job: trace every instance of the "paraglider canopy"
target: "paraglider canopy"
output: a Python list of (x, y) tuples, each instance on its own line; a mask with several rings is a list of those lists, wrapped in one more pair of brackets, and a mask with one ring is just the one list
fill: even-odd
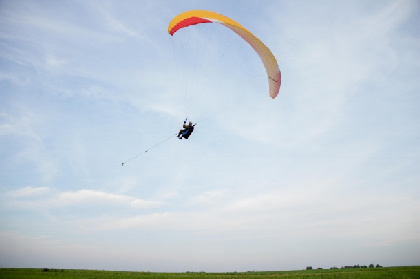
[(241, 37), (256, 51), (264, 65), (267, 75), (269, 86), (269, 95), (273, 100), (278, 95), (281, 83), (281, 73), (276, 59), (268, 47), (248, 30), (237, 22), (225, 16), (215, 12), (203, 10), (191, 10), (182, 13), (173, 18), (169, 24), (168, 29), (168, 33), (173, 36), (180, 29), (193, 25), (204, 23), (219, 23), (229, 28)]

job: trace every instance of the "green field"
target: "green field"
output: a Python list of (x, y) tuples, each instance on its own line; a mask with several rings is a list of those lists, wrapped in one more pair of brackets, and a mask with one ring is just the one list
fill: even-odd
[(185, 273), (166, 273), (144, 272), (118, 271), (85, 270), (63, 269), (41, 269), (6, 268), (0, 269), (0, 278), (4, 279), (8, 278), (12, 279), (17, 278), (33, 279), (44, 278), (83, 278), (92, 279), (96, 278), (100, 279), (105, 278), (134, 278), (157, 279), (265, 279), (263, 278), (272, 279), (296, 279), (300, 278), (304, 279), (315, 278), (330, 279), (341, 278), (368, 279), (373, 278), (420, 279), (420, 266), (411, 266), (409, 267), (394, 267), (372, 268), (355, 268), (312, 270), (288, 271), (254, 272), (211, 273), (198, 272), (198, 273), (189, 272)]
[(46, 278), (80, 278), (92, 279), (96, 278), (100, 279), (111, 278), (134, 278), (157, 279), (265, 279), (263, 278), (272, 279), (301, 279), (317, 278), (322, 279), (338, 279), (342, 278), (367, 279), (393, 278), (398, 279), (420, 279), (420, 266), (413, 266), (411, 267), (367, 268), (332, 269), (320, 270), (285, 271), (273, 272), (255, 272), (211, 273), (194, 273), (190, 272), (184, 273), (165, 273), (143, 272), (113, 271), (85, 270), (74, 270), (50, 269), (47, 271), (43, 269), (8, 269), (6, 268), (0, 269), (0, 278), (4, 279), (8, 278), (12, 279), (19, 278), (31, 279)]

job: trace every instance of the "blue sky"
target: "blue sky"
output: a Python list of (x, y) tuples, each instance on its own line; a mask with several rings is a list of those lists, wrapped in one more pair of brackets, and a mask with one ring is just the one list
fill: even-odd
[[(420, 22), (419, 1), (45, 1), (0, 1), (0, 267), (40, 267), (159, 271), (230, 271), (302, 269), (309, 265), (326, 268), (353, 264), (420, 265)], [(167, 32), (167, 24), (176, 14), (191, 9), (209, 9), (235, 19), (259, 37), (274, 52), (282, 72), (282, 87), (275, 101), (268, 97), (268, 85), (263, 66), (254, 51), (230, 30), (210, 24), (179, 31), (172, 38)], [(142, 152), (176, 133), (187, 115), (199, 124), (188, 141), (172, 138), (146, 153)], [(120, 163), (141, 154), (122, 167)]]

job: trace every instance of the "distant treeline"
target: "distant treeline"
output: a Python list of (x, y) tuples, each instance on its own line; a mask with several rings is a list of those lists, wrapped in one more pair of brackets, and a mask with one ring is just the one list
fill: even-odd
[[(368, 265), (370, 266), (362, 265), (356, 264), (358, 265), (348, 266), (342, 266), (341, 269), (350, 268), (381, 268), (382, 266), (378, 264), (376, 264), (376, 266), (373, 264)], [(313, 268), (312, 266), (308, 266), (307, 265), (306, 270), (312, 270)], [(334, 266), (329, 269), (339, 269), (338, 267)], [(324, 269), (322, 268), (315, 268), (318, 269)]]

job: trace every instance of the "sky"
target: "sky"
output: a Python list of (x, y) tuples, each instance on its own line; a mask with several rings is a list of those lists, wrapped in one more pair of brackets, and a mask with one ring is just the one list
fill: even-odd
[[(334, 266), (379, 264), (385, 266), (420, 265), (420, 2), (407, 0), (304, 1), (162, 0), (151, 1), (83, 0), (53, 1), (0, 0), (0, 267), (35, 267), (173, 272), (200, 271), (211, 272), (289, 270), (303, 269), (308, 266), (327, 268)], [(266, 73), (258, 56), (246, 42), (225, 27), (215, 24), (203, 24), (184, 29), (170, 36), (166, 30), (170, 20), (181, 12), (193, 9), (212, 10), (236, 20), (262, 40), (276, 57), (282, 73), (282, 85), (277, 99), (269, 98)], [(189, 140), (178, 140), (175, 136), (186, 117), (198, 124)]]

